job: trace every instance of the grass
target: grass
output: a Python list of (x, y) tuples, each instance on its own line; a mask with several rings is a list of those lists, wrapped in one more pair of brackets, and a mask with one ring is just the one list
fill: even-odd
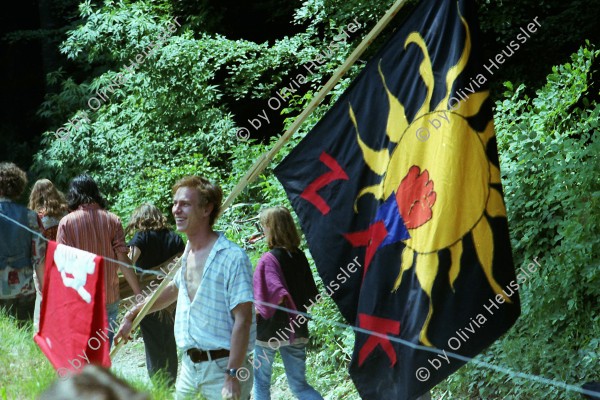
[[(54, 382), (57, 377), (53, 367), (33, 340), (33, 328), (32, 323), (20, 324), (13, 318), (7, 315), (4, 310), (0, 309), (0, 400), (24, 400), (35, 399)], [(353, 398), (349, 393), (355, 394), (355, 390), (345, 371), (339, 374), (346, 379), (335, 376), (331, 383), (327, 377), (319, 376), (319, 359), (317, 352), (309, 351), (307, 362), (307, 373), (309, 382), (314, 385), (326, 399)], [(123, 370), (115, 374), (138, 390), (150, 393), (154, 400), (171, 400), (173, 396), (172, 389), (165, 384), (162, 379), (154, 379), (152, 384), (136, 379), (128, 379)], [(273, 399), (286, 399), (293, 398), (288, 386), (282, 361), (278, 354), (273, 366), (272, 391)], [(143, 343), (137, 343), (138, 351), (143, 352)]]
[(0, 308), (0, 399), (4, 400), (23, 399), (34, 399), (52, 383), (56, 376), (53, 368), (33, 340), (33, 327), (32, 323), (21, 326), (15, 319), (7, 315), (4, 310)]
[[(19, 323), (0, 308), (0, 400), (24, 400), (35, 399), (54, 382), (57, 376), (52, 366), (33, 340), (33, 326), (31, 322), (25, 324)], [(116, 375), (137, 389), (150, 393), (153, 399), (160, 400), (172, 400), (171, 389), (160, 379), (155, 379), (151, 385), (138, 381), (130, 380), (120, 374)]]

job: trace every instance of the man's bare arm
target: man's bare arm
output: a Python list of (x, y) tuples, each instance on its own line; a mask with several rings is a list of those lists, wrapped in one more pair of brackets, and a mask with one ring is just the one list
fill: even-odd
[[(38, 288), (42, 293), (42, 286), (44, 281), (45, 263), (45, 257), (47, 246), (40, 236), (35, 235), (32, 239), (31, 245), (31, 249), (32, 253), (31, 256), (32, 264), (35, 269), (38, 282)], [(42, 232), (40, 229), (40, 233)]]
[(130, 248), (129, 257), (134, 265), (138, 259), (141, 255), (141, 250), (136, 246), (131, 246)]
[(35, 267), (36, 269), (36, 275), (38, 280), (38, 284), (40, 292), (42, 292), (42, 287), (44, 280), (44, 272), (45, 262), (41, 262)]
[[(227, 368), (229, 369), (242, 367), (244, 361), (246, 357), (249, 342), (250, 330), (252, 322), (252, 308), (253, 306), (251, 302), (245, 302), (237, 305), (232, 311), (234, 322), (230, 343), (230, 351), (229, 360)], [(239, 398), (241, 389), (237, 378), (226, 375), (225, 382), (222, 393), (225, 394), (231, 394), (235, 398)]]

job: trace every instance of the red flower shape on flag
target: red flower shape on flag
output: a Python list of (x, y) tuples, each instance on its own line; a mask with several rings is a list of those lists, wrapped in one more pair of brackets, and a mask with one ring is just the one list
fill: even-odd
[(436, 192), (434, 192), (434, 182), (429, 179), (429, 174), (427, 170), (421, 172), (419, 167), (413, 165), (409, 170), (408, 174), (404, 177), (399, 186), (396, 196), (396, 200), (403, 220), (407, 229), (412, 229), (420, 227), (432, 218), (432, 208), (436, 200)]

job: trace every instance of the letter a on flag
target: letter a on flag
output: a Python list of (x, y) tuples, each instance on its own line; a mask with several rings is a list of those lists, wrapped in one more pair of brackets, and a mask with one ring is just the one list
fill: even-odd
[[(275, 170), (300, 220), (323, 283), (338, 282), (338, 271), (357, 256), (363, 267), (331, 295), (349, 323), (379, 335), (357, 332), (350, 373), (362, 399), (416, 399), (465, 363), (453, 358), (436, 369), (427, 362), (437, 354), (405, 346), (393, 338), (472, 357), (485, 349), (512, 326), (521, 312), (518, 292), (507, 286), (515, 280), (489, 95), (484, 67), (479, 58), (474, 1), (423, 0), (314, 128)], [(418, 380), (416, 369), (429, 366), (431, 377)], [(459, 328), (465, 334), (453, 341)], [(497, 308), (489, 305), (500, 298)]]

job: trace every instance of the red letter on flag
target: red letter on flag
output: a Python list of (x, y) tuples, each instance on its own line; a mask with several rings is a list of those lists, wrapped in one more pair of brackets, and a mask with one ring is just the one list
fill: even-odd
[(367, 230), (356, 232), (347, 233), (343, 235), (352, 245), (354, 247), (358, 247), (367, 246), (365, 258), (365, 267), (363, 271), (363, 279), (366, 274), (372, 259), (380, 245), (385, 239), (388, 233), (383, 221), (377, 221), (369, 226)]
[[(359, 327), (383, 334), (394, 334), (396, 335), (400, 333), (400, 321), (382, 318), (360, 313), (359, 316)], [(377, 345), (381, 345), (382, 348), (386, 353), (391, 362), (390, 368), (396, 363), (397, 359), (396, 353), (389, 339), (371, 335), (367, 340), (360, 350), (359, 355), (359, 366), (361, 366), (370, 353), (374, 350)]]
[(324, 215), (330, 212), (330, 207), (325, 201), (317, 192), (319, 190), (336, 180), (348, 180), (349, 177), (336, 160), (331, 156), (323, 151), (318, 159), (325, 164), (331, 171), (327, 172), (316, 179), (305, 188), (300, 197), (308, 201), (312, 204)]

